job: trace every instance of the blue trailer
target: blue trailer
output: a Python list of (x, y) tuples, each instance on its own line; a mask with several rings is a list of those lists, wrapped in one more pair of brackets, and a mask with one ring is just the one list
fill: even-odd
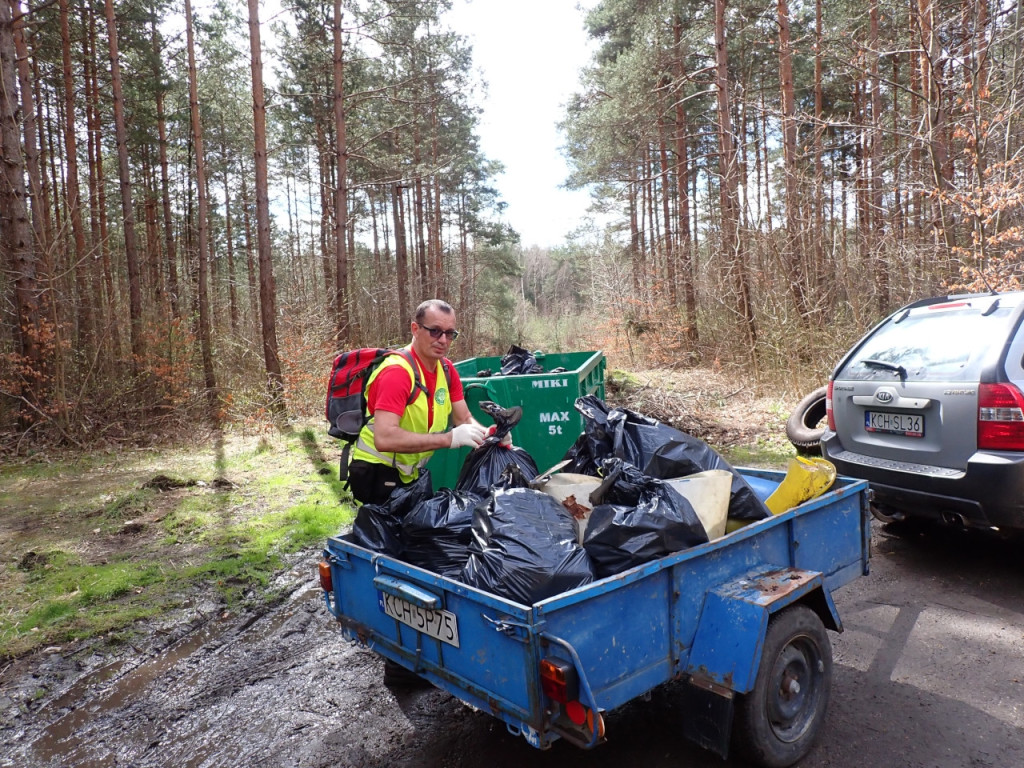
[[(807, 754), (822, 725), (831, 688), (832, 654), (826, 629), (843, 630), (831, 593), (868, 571), (870, 534), (866, 482), (840, 478), (828, 493), (777, 516), (754, 523), (717, 539), (530, 605), (522, 605), (357, 546), (343, 536), (328, 539), (320, 576), (328, 609), (342, 625), (345, 635), (411, 670), (465, 702), (504, 721), (509, 730), (542, 750), (561, 738), (590, 749), (606, 740), (604, 714), (671, 680), (682, 680), (685, 736), (725, 757), (732, 742), (761, 766), (789, 766)], [(781, 472), (742, 470), (754, 484), (778, 484), (784, 476)]]

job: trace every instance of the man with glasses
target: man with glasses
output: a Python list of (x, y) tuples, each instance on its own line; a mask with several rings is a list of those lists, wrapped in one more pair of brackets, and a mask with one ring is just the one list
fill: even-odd
[(432, 298), (420, 304), (411, 323), (412, 343), (397, 354), (389, 355), (370, 377), (366, 390), (368, 419), (354, 447), (349, 467), (349, 486), (355, 498), (364, 503), (383, 504), (395, 488), (414, 481), (435, 450), (480, 446), (488, 431), (473, 418), (465, 401), (461, 380), (454, 366), (446, 356), (451, 344), (458, 336), (455, 311), (446, 302)]

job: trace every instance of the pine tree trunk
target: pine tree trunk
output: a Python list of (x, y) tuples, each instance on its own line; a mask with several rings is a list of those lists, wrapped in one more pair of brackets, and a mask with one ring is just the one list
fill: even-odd
[(156, 172), (153, 160), (151, 144), (147, 143), (141, 147), (143, 160), (142, 169), (143, 202), (142, 207), (145, 223), (145, 237), (143, 255), (145, 270), (143, 274), (147, 276), (149, 294), (147, 304), (161, 309), (165, 301), (166, 287), (162, 270), (162, 239), (158, 236), (157, 213)]
[[(910, 138), (908, 186), (913, 190), (910, 194), (910, 208), (908, 214), (916, 235), (920, 237), (923, 231), (923, 201), (925, 192), (921, 187), (920, 180), (924, 178), (922, 171), (921, 142), (917, 136)], [(911, 125), (918, 125), (920, 118), (921, 68), (920, 53), (915, 55), (912, 51), (909, 66), (910, 99), (908, 119)], [(909, 28), (912, 32), (918, 29), (918, 0), (909, 0)]]
[(121, 195), (126, 262), (129, 282), (129, 308), (132, 358), (131, 365), (132, 371), (136, 374), (145, 354), (142, 321), (142, 305), (139, 264), (135, 228), (135, 215), (133, 206), (127, 142), (127, 132), (125, 120), (116, 24), (112, 0), (105, 0), (105, 10), (109, 44), (109, 56), (111, 67), (112, 87), (119, 176)]
[(74, 271), (77, 299), (77, 343), (82, 350), (89, 354), (95, 337), (95, 324), (92, 309), (92, 297), (88, 287), (87, 268), (88, 256), (81, 210), (76, 129), (76, 103), (73, 76), (74, 68), (71, 56), (70, 29), (68, 0), (59, 0), (59, 10), (65, 113), (65, 149), (67, 205), (71, 223), (74, 251)]
[(226, 131), (221, 123), (222, 159), (224, 166), (225, 238), (225, 247), (227, 259), (229, 296), (230, 321), (232, 334), (237, 337), (239, 330), (239, 314), (238, 307), (236, 273), (234, 255), (233, 226), (231, 212), (231, 203), (229, 175), (230, 171), (230, 161), (226, 139)]
[[(33, 231), (35, 239), (35, 249), (37, 254), (45, 253), (48, 247), (49, 235), (45, 212), (42, 187), (43, 178), (39, 162), (40, 150), (28, 47), (24, 35), (24, 17), (18, 18), (17, 3), (11, 7), (14, 15), (13, 37), (17, 59), (18, 75), (23, 121), (24, 149), (25, 169), (28, 182), (28, 196)], [(40, 296), (44, 305), (48, 301), (49, 293), (45, 292)], [(41, 315), (45, 317), (47, 313), (45, 305), (41, 309)]]
[[(161, 185), (161, 196), (167, 276), (168, 295), (172, 318), (181, 318), (180, 310), (177, 259), (170, 195), (169, 175), (168, 171), (167, 134), (164, 107), (164, 88), (158, 83), (156, 89), (156, 111), (158, 132)], [(162, 69), (160, 53), (162, 46), (162, 39), (156, 27), (156, 20), (154, 15), (152, 30), (154, 55), (157, 69), (156, 76), (162, 79)]]
[(102, 125), (99, 104), (97, 25), (95, 11), (83, 5), (83, 14), (87, 13), (88, 18), (82, 20), (88, 31), (85, 38), (88, 42), (86, 81), (87, 124), (89, 128), (91, 153), (89, 157), (90, 209), (90, 228), (93, 251), (99, 255), (102, 284), (104, 288), (103, 320), (105, 330), (102, 340), (104, 344), (103, 366), (110, 368), (123, 357), (119, 308), (120, 304), (117, 288), (114, 278), (107, 235), (106, 189), (102, 155)]
[(721, 251), (727, 262), (727, 274), (736, 294), (737, 312), (743, 323), (742, 331), (752, 352), (755, 346), (757, 335), (749, 286), (744, 261), (744, 251), (739, 236), (738, 171), (730, 111), (728, 56), (725, 37), (725, 16), (726, 0), (715, 0), (715, 32), (719, 159), (721, 223)]
[(192, 136), (195, 151), (196, 183), (198, 198), (198, 210), (197, 214), (199, 255), (198, 273), (199, 337), (206, 392), (211, 419), (215, 422), (219, 421), (219, 402), (213, 357), (209, 279), (209, 236), (208, 205), (203, 137), (199, 106), (191, 4), (190, 0), (184, 2), (187, 45), (190, 111)]
[(241, 189), (243, 220), (246, 254), (247, 282), (250, 305), (250, 315), (254, 327), (259, 327), (260, 321), (259, 293), (257, 283), (257, 273), (254, 255), (252, 228), (252, 222), (250, 212), (252, 206), (248, 190), (246, 169), (243, 167), (241, 175)]
[(434, 273), (437, 286), (433, 295), (446, 300), (450, 300), (448, 282), (445, 278), (444, 257), (442, 239), (442, 196), (439, 169), (441, 163), (439, 147), (439, 130), (437, 108), (437, 95), (436, 74), (431, 68), (431, 84), (434, 97), (431, 102), (431, 150), (432, 186), (432, 206), (431, 235), (434, 265)]
[[(693, 345), (698, 342), (697, 312), (697, 304), (690, 221), (690, 200), (687, 183), (689, 178), (688, 135), (688, 122), (682, 90), (675, 94), (675, 147), (676, 157), (677, 209), (679, 236), (680, 265), (684, 284), (684, 299), (687, 317), (687, 337)], [(676, 77), (681, 90), (686, 80), (686, 76), (682, 47), (682, 18), (676, 15), (673, 22)]]
[(813, 225), (813, 259), (809, 283), (816, 286), (820, 308), (823, 299), (825, 309), (830, 309), (835, 288), (833, 279), (827, 275), (824, 263), (824, 183), (823, 148), (824, 126), (823, 122), (824, 102), (823, 77), (823, 31), (822, 0), (815, 0), (814, 84), (814, 126), (813, 141), (814, 163)]
[(319, 120), (315, 122), (315, 147), (318, 160), (320, 213), (319, 242), (322, 264), (325, 303), (333, 309), (335, 306), (336, 288), (329, 237), (331, 229), (331, 198), (330, 191), (332, 187), (329, 161), (330, 153), (323, 125)]
[(922, 92), (924, 96), (925, 144), (930, 160), (930, 180), (934, 190), (940, 194), (935, 198), (938, 217), (934, 225), (948, 249), (952, 249), (956, 241), (952, 220), (941, 195), (949, 190), (949, 161), (946, 137), (947, 119), (942, 82), (945, 53), (935, 28), (935, 15), (934, 0), (918, 0), (918, 20), (921, 49), (919, 59)]
[(276, 289), (272, 267), (268, 183), (268, 169), (266, 131), (266, 105), (264, 92), (259, 13), (259, 0), (247, 0), (248, 4), (254, 120), (254, 136), (255, 150), (257, 239), (259, 270), (261, 321), (265, 367), (272, 410), (280, 416), (285, 414), (284, 387), (276, 330)]
[(396, 280), (398, 289), (398, 317), (402, 323), (411, 318), (411, 308), (409, 294), (409, 279), (408, 258), (405, 233), (405, 224), (402, 203), (402, 186), (396, 182), (392, 187), (392, 203), (394, 223)]
[(27, 205), (27, 195), (24, 178), (25, 169), (20, 138), (21, 122), (16, 74), (16, 51), (13, 32), (14, 14), (20, 10), (20, 4), (12, 0), (1, 0), (0, 5), (0, 262), (7, 270), (13, 285), (16, 318), (15, 338), (20, 359), (17, 396), (21, 399), (20, 427), (27, 430), (39, 414), (38, 406), (45, 402), (48, 373), (43, 318), (39, 300), (37, 263)]
[(788, 0), (777, 0), (777, 16), (779, 35), (780, 86), (782, 109), (782, 127), (786, 214), (786, 237), (785, 256), (789, 274), (789, 285), (799, 317), (806, 322), (809, 314), (806, 296), (805, 274), (801, 244), (800, 204), (799, 199), (797, 159), (797, 133)]
[(664, 229), (663, 236), (666, 272), (666, 280), (668, 284), (668, 297), (670, 305), (674, 308), (677, 304), (676, 258), (674, 244), (674, 237), (671, 226), (672, 218), (670, 214), (670, 199), (672, 195), (669, 174), (669, 167), (665, 120), (661, 120), (658, 125), (659, 135), (659, 154), (661, 185), (662, 215)]
[(879, 43), (878, 38), (878, 0), (871, 0), (869, 12), (869, 48), (871, 52), (871, 91), (870, 95), (871, 111), (871, 161), (870, 182), (871, 238), (874, 266), (876, 299), (879, 314), (884, 314), (890, 310), (890, 292), (889, 264), (881, 247), (881, 240), (885, 219), (883, 207), (882, 174), (882, 111), (881, 88), (878, 60)]
[(640, 217), (637, 210), (639, 206), (637, 202), (639, 191), (639, 185), (636, 172), (631, 165), (629, 182), (627, 187), (629, 198), (630, 240), (630, 257), (633, 291), (636, 296), (640, 295), (642, 288), (642, 246)]
[(344, 98), (344, 56), (342, 34), (342, 0), (334, 0), (333, 37), (333, 79), (334, 89), (333, 100), (336, 140), (337, 185), (335, 197), (335, 281), (336, 333), (338, 344), (345, 347), (350, 340), (350, 322), (348, 298), (348, 286), (349, 256), (347, 250), (348, 211), (346, 121)]
[(413, 162), (416, 169), (414, 182), (412, 187), (413, 203), (413, 223), (419, 279), (422, 294), (436, 296), (433, 277), (428, 267), (428, 257), (425, 234), (426, 224), (422, 168), (422, 141), (420, 129), (420, 120), (417, 116), (414, 132), (414, 149)]

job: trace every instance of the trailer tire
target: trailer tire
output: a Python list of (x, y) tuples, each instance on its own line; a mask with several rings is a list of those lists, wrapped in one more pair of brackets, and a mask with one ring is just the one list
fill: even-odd
[(814, 611), (803, 605), (795, 605), (780, 611), (769, 620), (762, 656), (753, 689), (739, 698), (737, 710), (736, 747), (751, 761), (766, 768), (784, 768), (797, 762), (809, 752), (823, 724), (830, 693), (832, 673), (832, 655), (830, 642), (822, 621)]
[(826, 416), (826, 408), (827, 386), (823, 386), (816, 389), (807, 395), (798, 403), (786, 423), (786, 436), (799, 453), (814, 455), (820, 454), (820, 443), (824, 430), (824, 426), (819, 426)]

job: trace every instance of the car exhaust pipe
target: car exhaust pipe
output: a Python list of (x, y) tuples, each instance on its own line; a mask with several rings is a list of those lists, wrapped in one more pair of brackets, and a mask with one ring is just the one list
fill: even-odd
[(902, 511), (872, 503), (870, 505), (870, 509), (873, 516), (882, 523), (887, 523), (901, 522), (906, 519), (905, 515)]

